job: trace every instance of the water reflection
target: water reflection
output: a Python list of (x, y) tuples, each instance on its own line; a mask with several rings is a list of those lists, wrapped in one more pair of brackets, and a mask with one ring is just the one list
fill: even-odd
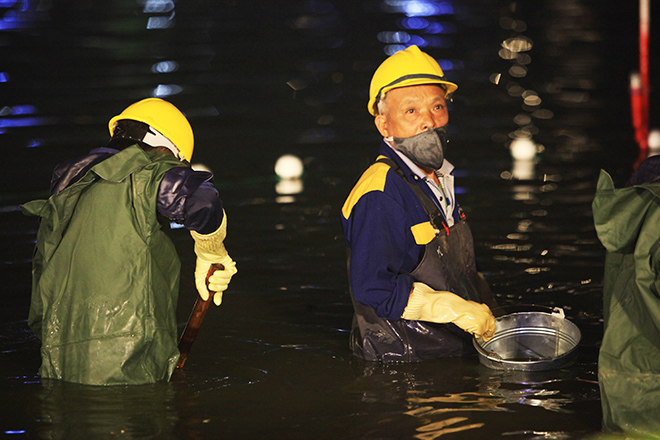
[(0, 134), (3, 134), (8, 128), (25, 127), (30, 127), (44, 125), (53, 122), (53, 118), (48, 118), (41, 116), (37, 116), (38, 112), (36, 106), (32, 105), (16, 105), (14, 106), (5, 106), (0, 109)]
[(422, 17), (446, 15), (454, 13), (454, 8), (451, 1), (431, 0), (384, 0), (381, 7), (384, 11), (402, 13), (409, 17)]
[[(496, 421), (505, 414), (525, 414), (537, 420), (544, 418), (549, 422), (536, 425), (552, 428), (552, 423), (561, 420), (564, 426), (571, 424), (580, 425), (579, 415), (572, 408), (591, 399), (598, 395), (598, 386), (592, 381), (584, 381), (582, 386), (567, 394), (566, 386), (576, 379), (576, 369), (535, 372), (492, 370), (481, 365), (473, 358), (453, 358), (439, 360), (417, 365), (385, 365), (369, 364), (363, 367), (362, 373), (346, 391), (360, 394), (362, 400), (371, 404), (388, 404), (388, 417), (380, 420), (379, 432), (390, 432), (395, 439), (397, 433), (415, 431), (413, 438), (424, 439), (434, 439), (447, 434), (466, 431), (463, 437), (451, 438), (494, 438), (502, 435), (511, 438), (527, 438), (531, 431), (502, 430)], [(547, 433), (554, 433), (546, 438), (573, 438), (574, 434), (548, 429)], [(400, 413), (395, 412), (397, 407), (403, 408)], [(519, 426), (527, 426), (522, 419)]]
[(143, 13), (150, 15), (146, 27), (148, 29), (166, 29), (175, 26), (175, 3), (171, 0), (141, 0), (137, 3), (144, 3)]
[[(377, 34), (377, 39), (386, 45), (383, 50), (387, 57), (412, 45), (427, 49), (449, 49), (455, 46), (454, 40), (447, 36), (455, 33), (457, 29), (454, 23), (438, 21), (437, 17), (445, 17), (454, 15), (456, 11), (451, 1), (426, 0), (415, 0), (411, 1), (393, 0), (383, 0), (380, 7), (383, 12), (406, 16), (397, 20), (397, 26), (403, 30), (391, 31), (382, 31)], [(459, 60), (439, 59), (438, 63), (445, 73), (461, 68), (464, 64)]]
[(51, 2), (47, 0), (28, 1), (12, 0), (6, 0), (0, 3), (0, 31), (24, 29), (29, 28), (40, 22), (48, 21), (50, 17), (49, 12), (51, 6)]
[(154, 73), (167, 73), (176, 72), (179, 68), (179, 64), (175, 61), (161, 61), (152, 65), (151, 72)]
[(163, 383), (149, 385), (104, 387), (87, 386), (58, 381), (43, 380), (38, 394), (40, 405), (39, 437), (51, 439), (96, 439), (117, 437), (131, 439), (156, 438), (175, 439), (175, 427), (179, 419), (179, 413), (174, 385)]
[(464, 422), (468, 419), (464, 417), (455, 417), (437, 422), (430, 423), (416, 429), (422, 434), (414, 435), (414, 438), (425, 440), (430, 440), (435, 439), (446, 434), (451, 434), (483, 427), (484, 423), (479, 423), (455, 426), (456, 424)]

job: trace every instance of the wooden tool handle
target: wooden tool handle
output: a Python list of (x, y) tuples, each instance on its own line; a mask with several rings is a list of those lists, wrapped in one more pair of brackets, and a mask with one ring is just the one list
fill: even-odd
[[(197, 335), (199, 329), (207, 311), (212, 301), (215, 292), (209, 290), (210, 296), (205, 302), (198, 296), (185, 328), (179, 341), (178, 347), (180, 352), (180, 357), (176, 367), (178, 369), (183, 367), (186, 361), (192, 345)], [(209, 287), (209, 279), (216, 270), (224, 270), (224, 266), (219, 263), (213, 263), (206, 276), (206, 286)]]

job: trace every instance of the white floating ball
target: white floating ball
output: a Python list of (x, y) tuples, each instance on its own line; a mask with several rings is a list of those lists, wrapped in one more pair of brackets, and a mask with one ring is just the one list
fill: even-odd
[(537, 146), (531, 139), (527, 138), (516, 138), (511, 142), (510, 149), (512, 157), (517, 160), (532, 160), (535, 156), (537, 152)]
[(650, 149), (656, 151), (660, 150), (660, 130), (656, 129), (652, 129), (649, 133), (648, 138), (648, 145)]
[(282, 179), (297, 179), (301, 177), (303, 173), (304, 168), (302, 160), (296, 156), (291, 154), (287, 154), (278, 158), (275, 164), (274, 170), (277, 175)]

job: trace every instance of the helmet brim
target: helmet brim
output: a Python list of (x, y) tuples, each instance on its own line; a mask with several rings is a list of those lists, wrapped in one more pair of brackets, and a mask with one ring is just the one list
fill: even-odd
[(381, 88), (378, 94), (369, 101), (368, 106), (368, 111), (374, 116), (378, 115), (377, 108), (377, 104), (388, 91), (399, 88), (423, 85), (445, 85), (445, 98), (448, 98), (457, 90), (458, 86), (454, 83), (438, 78), (431, 78), (428, 76), (418, 76), (412, 75), (406, 78), (401, 78)]

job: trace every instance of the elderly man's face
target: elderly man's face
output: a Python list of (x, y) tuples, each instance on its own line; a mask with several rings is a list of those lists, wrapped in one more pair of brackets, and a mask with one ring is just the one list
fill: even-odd
[(437, 85), (420, 85), (399, 88), (389, 91), (386, 98), (387, 102), (385, 114), (375, 116), (375, 123), (380, 133), (385, 137), (393, 136), (398, 137), (410, 137), (430, 129), (445, 126), (448, 121), (448, 113), (445, 100), (445, 91)]

